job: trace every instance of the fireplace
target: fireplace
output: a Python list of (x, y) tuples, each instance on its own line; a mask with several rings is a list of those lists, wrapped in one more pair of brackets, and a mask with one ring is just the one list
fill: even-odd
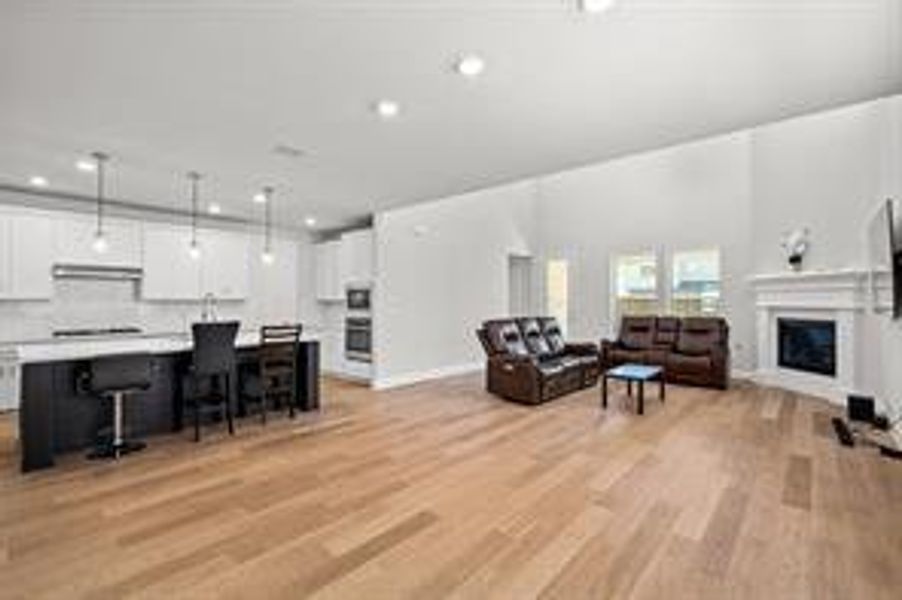
[(778, 318), (777, 322), (778, 366), (789, 369), (833, 377), (837, 376), (836, 359), (837, 350), (836, 321), (827, 320)]

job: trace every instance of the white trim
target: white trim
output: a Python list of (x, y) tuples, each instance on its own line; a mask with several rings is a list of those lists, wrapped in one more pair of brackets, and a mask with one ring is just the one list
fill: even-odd
[(754, 380), (754, 372), (744, 369), (733, 368), (731, 371), (731, 379)]
[[(868, 292), (869, 272), (858, 269), (840, 269), (831, 271), (794, 272), (756, 275), (748, 278), (755, 291), (758, 361), (753, 380), (761, 384), (781, 387), (797, 392), (825, 398), (836, 404), (844, 404), (846, 395), (855, 391), (860, 382), (857, 363), (860, 347), (859, 317), (866, 311), (869, 303)], [(793, 318), (818, 318), (836, 322), (837, 372), (834, 378), (782, 368), (777, 364), (776, 340), (778, 319), (782, 317)]]
[(443, 367), (423, 371), (406, 373), (377, 379), (372, 382), (371, 387), (376, 390), (386, 390), (411, 385), (422, 382), (437, 379), (481, 371), (484, 367), (482, 362), (477, 362)]

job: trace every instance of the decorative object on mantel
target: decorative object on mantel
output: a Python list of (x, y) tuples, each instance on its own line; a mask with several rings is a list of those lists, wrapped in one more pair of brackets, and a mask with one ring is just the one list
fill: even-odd
[(809, 230), (806, 228), (798, 228), (784, 235), (781, 244), (783, 249), (786, 254), (788, 263), (791, 269), (797, 272), (801, 270), (804, 256), (808, 249), (809, 245)]

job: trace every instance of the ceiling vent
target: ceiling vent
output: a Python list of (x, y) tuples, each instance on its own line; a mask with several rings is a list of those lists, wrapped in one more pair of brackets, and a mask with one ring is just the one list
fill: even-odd
[(273, 151), (276, 154), (287, 158), (296, 159), (303, 157), (305, 153), (302, 149), (286, 144), (278, 144), (274, 146)]

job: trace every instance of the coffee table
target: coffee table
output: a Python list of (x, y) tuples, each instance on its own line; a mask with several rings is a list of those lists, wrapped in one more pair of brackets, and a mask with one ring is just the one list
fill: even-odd
[(656, 380), (659, 382), (659, 397), (661, 401), (665, 402), (665, 384), (664, 369), (659, 366), (655, 366), (636, 364), (626, 364), (610, 369), (603, 373), (601, 386), (602, 408), (607, 409), (608, 387), (608, 379), (615, 379), (626, 381), (628, 386), (628, 394), (632, 397), (632, 382), (638, 382), (638, 415), (644, 414), (644, 382)]

